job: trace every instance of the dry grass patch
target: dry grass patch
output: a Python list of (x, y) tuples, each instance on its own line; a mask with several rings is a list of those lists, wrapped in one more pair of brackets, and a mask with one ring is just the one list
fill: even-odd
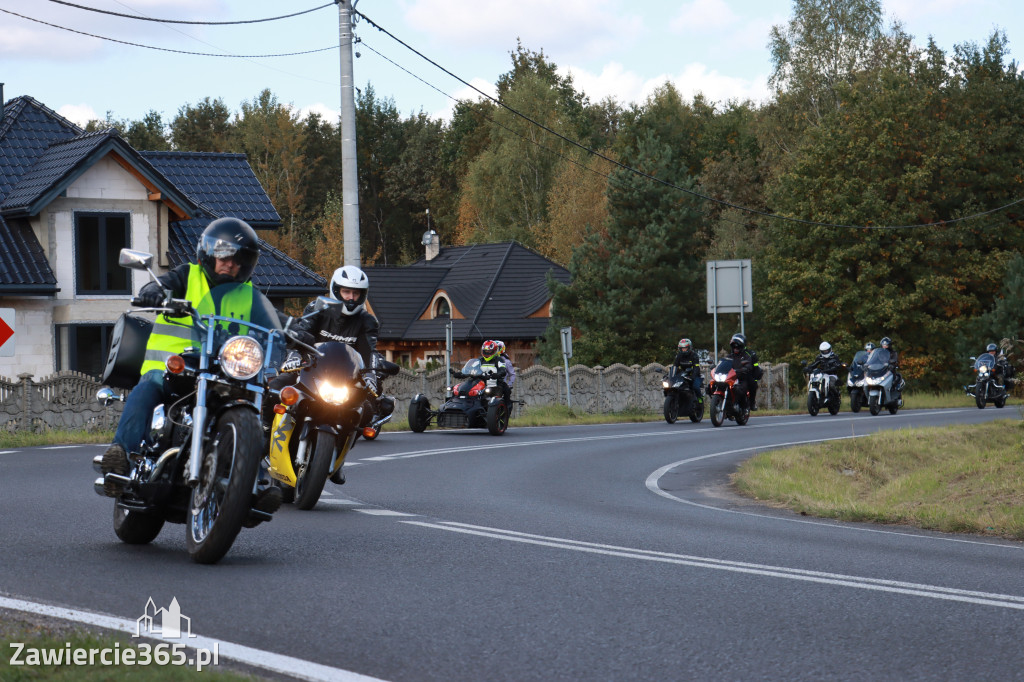
[(734, 486), (744, 495), (809, 515), (851, 521), (867, 521), (908, 525), (949, 532), (968, 532), (1024, 539), (1024, 422), (1005, 420), (978, 425), (890, 431), (867, 437), (762, 453), (744, 463), (733, 477)]

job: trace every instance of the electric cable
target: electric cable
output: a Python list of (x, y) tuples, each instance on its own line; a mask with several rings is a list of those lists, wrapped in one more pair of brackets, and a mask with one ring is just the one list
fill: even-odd
[(821, 222), (770, 213), (714, 198), (661, 179), (610, 158), (556, 131), (524, 114), (486, 93), (459, 76), (442, 66), (390, 32), (359, 11), (353, 10), (355, 14), (366, 21), (373, 27), (446, 74), (501, 107), (541, 129), (584, 151), (603, 159), (624, 170), (641, 176), (660, 184), (711, 202), (741, 211), (766, 218), (800, 224), (809, 227), (820, 227), (840, 229), (895, 230), (935, 227), (945, 227), (997, 213), (1017, 205), (1024, 203), (1024, 198), (1018, 199), (990, 210), (963, 217), (917, 224), (885, 226), (841, 224)]
[(317, 7), (290, 14), (258, 19), (230, 21), (198, 21), (163, 19), (143, 16), (126, 14), (77, 4), (63, 0), (48, 0), (54, 3), (92, 12), (137, 20), (164, 23), (199, 25), (231, 25), (248, 24), (275, 21), (307, 14), (337, 4), (333, 1)]
[(98, 35), (62, 26), (20, 14), (0, 7), (0, 12), (2, 12), (44, 25), (85, 36), (136, 47), (173, 53), (198, 56), (247, 59), (270, 58), (296, 56), (340, 49), (338, 45), (333, 45), (328, 47), (298, 52), (256, 55), (246, 55), (207, 53), (179, 50), (136, 43)]

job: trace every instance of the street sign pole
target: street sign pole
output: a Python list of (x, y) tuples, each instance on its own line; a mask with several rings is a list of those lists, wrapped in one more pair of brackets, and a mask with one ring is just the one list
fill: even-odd
[(572, 342), (571, 327), (564, 327), (560, 329), (562, 350), (566, 381), (566, 393), (567, 407), (571, 408), (571, 400), (568, 359), (572, 357)]

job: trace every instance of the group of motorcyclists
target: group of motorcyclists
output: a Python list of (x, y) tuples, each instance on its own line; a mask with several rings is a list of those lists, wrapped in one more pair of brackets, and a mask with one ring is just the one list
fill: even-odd
[[(730, 351), (725, 357), (732, 360), (737, 377), (737, 385), (742, 405), (752, 411), (757, 411), (756, 400), (759, 382), (763, 375), (757, 353), (747, 348), (746, 336), (740, 332), (730, 337)], [(689, 372), (695, 395), (701, 395), (704, 390), (702, 374), (698, 371), (700, 359), (690, 339), (684, 337), (677, 343), (677, 351), (672, 365), (678, 372)]]

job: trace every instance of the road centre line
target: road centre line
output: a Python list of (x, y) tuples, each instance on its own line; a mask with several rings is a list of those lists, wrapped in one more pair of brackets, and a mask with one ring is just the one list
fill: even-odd
[[(289, 656), (277, 654), (209, 637), (195, 636), (179, 642), (188, 648), (213, 650), (216, 644), (220, 656), (289, 677), (316, 682), (382, 682), (379, 679)], [(0, 608), (30, 613), (86, 624), (133, 635), (137, 632), (138, 620), (132, 620), (0, 596)]]
[(453, 522), (436, 523), (410, 520), (401, 523), (501, 540), (600, 555), (649, 561), (716, 570), (846, 587), (1018, 610), (1024, 610), (1024, 597), (973, 591), (937, 586), (757, 564), (607, 545)]

